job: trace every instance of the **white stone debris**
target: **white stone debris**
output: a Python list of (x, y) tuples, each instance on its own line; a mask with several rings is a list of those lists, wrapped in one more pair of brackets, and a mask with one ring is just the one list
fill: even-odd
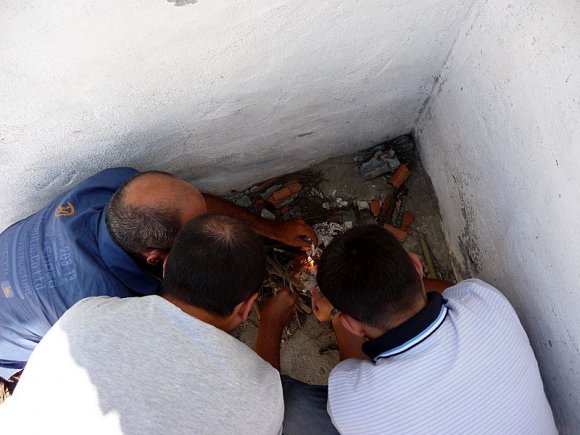
[(261, 217), (267, 219), (272, 220), (276, 220), (276, 216), (273, 213), (266, 209), (263, 209), (261, 213)]

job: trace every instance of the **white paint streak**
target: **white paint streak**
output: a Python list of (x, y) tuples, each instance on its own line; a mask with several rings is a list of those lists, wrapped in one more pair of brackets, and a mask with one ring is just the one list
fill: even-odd
[(441, 73), (441, 78), (415, 130), (421, 145), (422, 158), (435, 187), (450, 247), (457, 258), (464, 259), (467, 270), (502, 289), (515, 306), (529, 335), (540, 364), (547, 392), (562, 434), (580, 433), (580, 375), (578, 367), (580, 356), (580, 301), (578, 288), (580, 280), (580, 170), (580, 149), (577, 144), (580, 133), (580, 41), (578, 30), (580, 22), (580, 4), (572, 0), (553, 2), (515, 0), (508, 2), (481, 2), (474, 10)]

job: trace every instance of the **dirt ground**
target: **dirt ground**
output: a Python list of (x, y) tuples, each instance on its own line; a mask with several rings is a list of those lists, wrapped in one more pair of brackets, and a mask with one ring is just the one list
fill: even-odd
[[(283, 373), (305, 382), (316, 384), (326, 384), (331, 370), (339, 361), (334, 334), (330, 325), (319, 323), (313, 315), (309, 315), (301, 323), (290, 328), (291, 334), (283, 337), (281, 361)], [(450, 258), (441, 227), (437, 201), (430, 182), (419, 161), (414, 161), (412, 174), (405, 185), (409, 190), (403, 207), (415, 215), (415, 220), (410, 229), (408, 237), (403, 244), (407, 250), (414, 252), (424, 260), (418, 237), (419, 233), (424, 234), (428, 243), (441, 278), (453, 280)], [(386, 178), (381, 176), (370, 181), (364, 181), (354, 160), (355, 154), (328, 160), (313, 168), (321, 171), (325, 181), (321, 182), (320, 189), (330, 201), (340, 198), (351, 203), (359, 201), (370, 201), (376, 197), (385, 197), (394, 190)], [(257, 335), (257, 316), (253, 311), (247, 322), (234, 334), (241, 340), (253, 348)]]

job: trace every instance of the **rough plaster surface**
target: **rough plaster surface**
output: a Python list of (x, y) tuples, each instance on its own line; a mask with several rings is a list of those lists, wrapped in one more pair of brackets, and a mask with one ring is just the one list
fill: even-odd
[(465, 259), (465, 272), (493, 283), (506, 294), (518, 312), (536, 353), (554, 413), (562, 433), (580, 433), (580, 294), (579, 290), (580, 274), (580, 149), (577, 144), (580, 133), (580, 3), (572, 0), (553, 2), (515, 0), (508, 2), (480, 2), (467, 21), (442, 71), (432, 96), (423, 111), (415, 132), (420, 142), (422, 158), (435, 187), (450, 248), (457, 258)]
[(73, 2), (60, 0), (49, 2), (0, 3), (0, 123), (1, 170), (5, 179), (0, 216), (0, 229), (35, 210), (60, 191), (105, 167), (124, 165), (172, 171), (217, 194), (274, 175), (300, 169), (332, 156), (344, 154), (409, 131), (455, 38), (471, 1), (432, 0), (284, 1), (279, 0), (197, 1), (136, 0), (128, 3), (110, 0)]

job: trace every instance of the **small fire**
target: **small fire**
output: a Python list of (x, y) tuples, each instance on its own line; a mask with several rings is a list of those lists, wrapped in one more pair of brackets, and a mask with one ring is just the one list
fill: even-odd
[(307, 259), (306, 266), (311, 272), (315, 272), (316, 270), (316, 265), (314, 259), (309, 255)]

